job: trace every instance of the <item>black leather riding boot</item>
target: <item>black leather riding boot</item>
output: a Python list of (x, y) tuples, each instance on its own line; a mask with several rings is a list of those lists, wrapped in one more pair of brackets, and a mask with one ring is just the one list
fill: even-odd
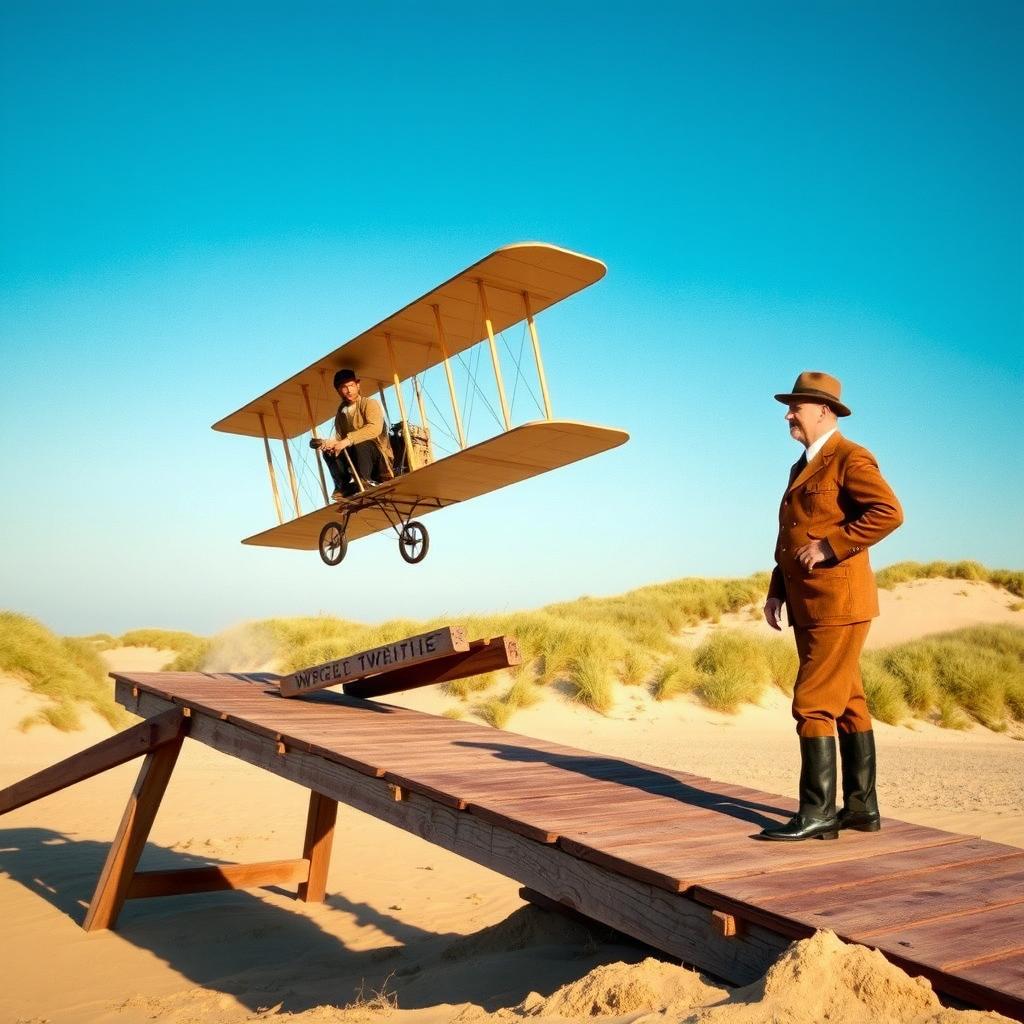
[(798, 841), (811, 838), (838, 839), (838, 824), (835, 805), (836, 789), (836, 745), (834, 736), (800, 738), (801, 768), (799, 797), (801, 810), (785, 825), (767, 827), (761, 832), (759, 838), (778, 841)]
[(840, 733), (839, 746), (842, 768), (843, 807), (838, 814), (838, 827), (867, 832), (879, 831), (881, 826), (876, 794), (876, 758), (873, 730), (845, 734)]

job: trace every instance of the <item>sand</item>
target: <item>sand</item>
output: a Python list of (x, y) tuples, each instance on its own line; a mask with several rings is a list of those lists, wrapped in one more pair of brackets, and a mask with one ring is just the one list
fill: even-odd
[[(78, 926), (138, 768), (132, 763), (8, 815), (0, 823), (0, 960), (0, 1022), (221, 1024), (270, 1019), (353, 1022), (389, 1019), (399, 1024), (520, 1020), (703, 1021), (724, 1024), (888, 1021), (941, 1024), (1000, 1020), (997, 1015), (943, 1009), (925, 983), (909, 978), (867, 948), (845, 946), (828, 932), (794, 945), (760, 982), (739, 990), (651, 956), (651, 951), (614, 935), (522, 904), (517, 884), (348, 808), (341, 808), (326, 904), (306, 906), (277, 890), (129, 902), (116, 931), (86, 935)], [(640, 688), (623, 688), (613, 712), (601, 717), (555, 694), (511, 719), (510, 729), (782, 793), (792, 793), (798, 766), (786, 699), (779, 693), (733, 717), (714, 713), (689, 698), (658, 705)], [(878, 725), (883, 809), (894, 816), (1024, 846), (1024, 742), (979, 728), (959, 733), (916, 722), (911, 728)], [(143, 857), (144, 868), (296, 857), (301, 846), (306, 800), (303, 789), (194, 743), (187, 743)], [(1024, 620), (1010, 596), (986, 585), (938, 580), (906, 585), (882, 594), (891, 642), (976, 622)], [(89, 714), (83, 731), (65, 735), (45, 726), (20, 734), (15, 725), (39, 705), (20, 681), (0, 678), (0, 787), (111, 734), (108, 725)], [(131, 649), (107, 654), (116, 667), (153, 670), (165, 663), (169, 653)], [(457, 703), (431, 689), (405, 694), (404, 703), (435, 712)]]

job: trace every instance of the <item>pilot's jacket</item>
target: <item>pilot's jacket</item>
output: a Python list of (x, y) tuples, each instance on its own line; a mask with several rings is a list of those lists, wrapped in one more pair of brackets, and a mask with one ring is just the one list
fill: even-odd
[[(877, 590), (867, 548), (887, 536), (903, 522), (902, 506), (881, 474), (874, 456), (866, 449), (835, 433), (830, 437), (816, 457), (794, 477), (795, 465), (780, 506), (778, 539), (768, 596), (785, 600), (791, 624), (799, 627), (849, 624), (867, 621), (879, 614)], [(796, 560), (795, 551), (809, 541), (826, 539), (836, 556), (808, 571)]]
[(388, 476), (393, 475), (393, 455), (381, 403), (372, 398), (362, 396), (355, 402), (347, 406), (344, 402), (339, 406), (335, 419), (335, 432), (338, 439), (348, 438), (353, 444), (371, 440), (375, 443), (386, 465)]

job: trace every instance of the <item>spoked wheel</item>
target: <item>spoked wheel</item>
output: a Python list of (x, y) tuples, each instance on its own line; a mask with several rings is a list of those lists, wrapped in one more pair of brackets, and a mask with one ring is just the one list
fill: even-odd
[(319, 550), (320, 556), (324, 563), (330, 566), (338, 565), (344, 558), (347, 552), (348, 542), (345, 531), (341, 524), (331, 521), (322, 528), (319, 538)]
[(429, 536), (425, 527), (419, 521), (411, 521), (404, 526), (399, 535), (399, 547), (401, 555), (406, 562), (413, 564), (421, 562), (425, 557), (429, 548)]

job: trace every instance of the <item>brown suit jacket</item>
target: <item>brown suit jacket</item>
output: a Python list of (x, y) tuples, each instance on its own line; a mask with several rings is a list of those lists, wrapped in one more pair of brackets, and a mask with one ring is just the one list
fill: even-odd
[[(768, 596), (783, 599), (787, 604), (790, 623), (798, 626), (846, 624), (868, 620), (879, 615), (876, 584), (866, 549), (896, 529), (903, 521), (902, 506), (880, 472), (873, 454), (836, 433), (831, 436), (813, 461), (794, 477), (795, 465), (780, 506), (778, 539)], [(827, 540), (836, 556), (808, 572), (795, 558), (796, 549), (814, 539)]]

